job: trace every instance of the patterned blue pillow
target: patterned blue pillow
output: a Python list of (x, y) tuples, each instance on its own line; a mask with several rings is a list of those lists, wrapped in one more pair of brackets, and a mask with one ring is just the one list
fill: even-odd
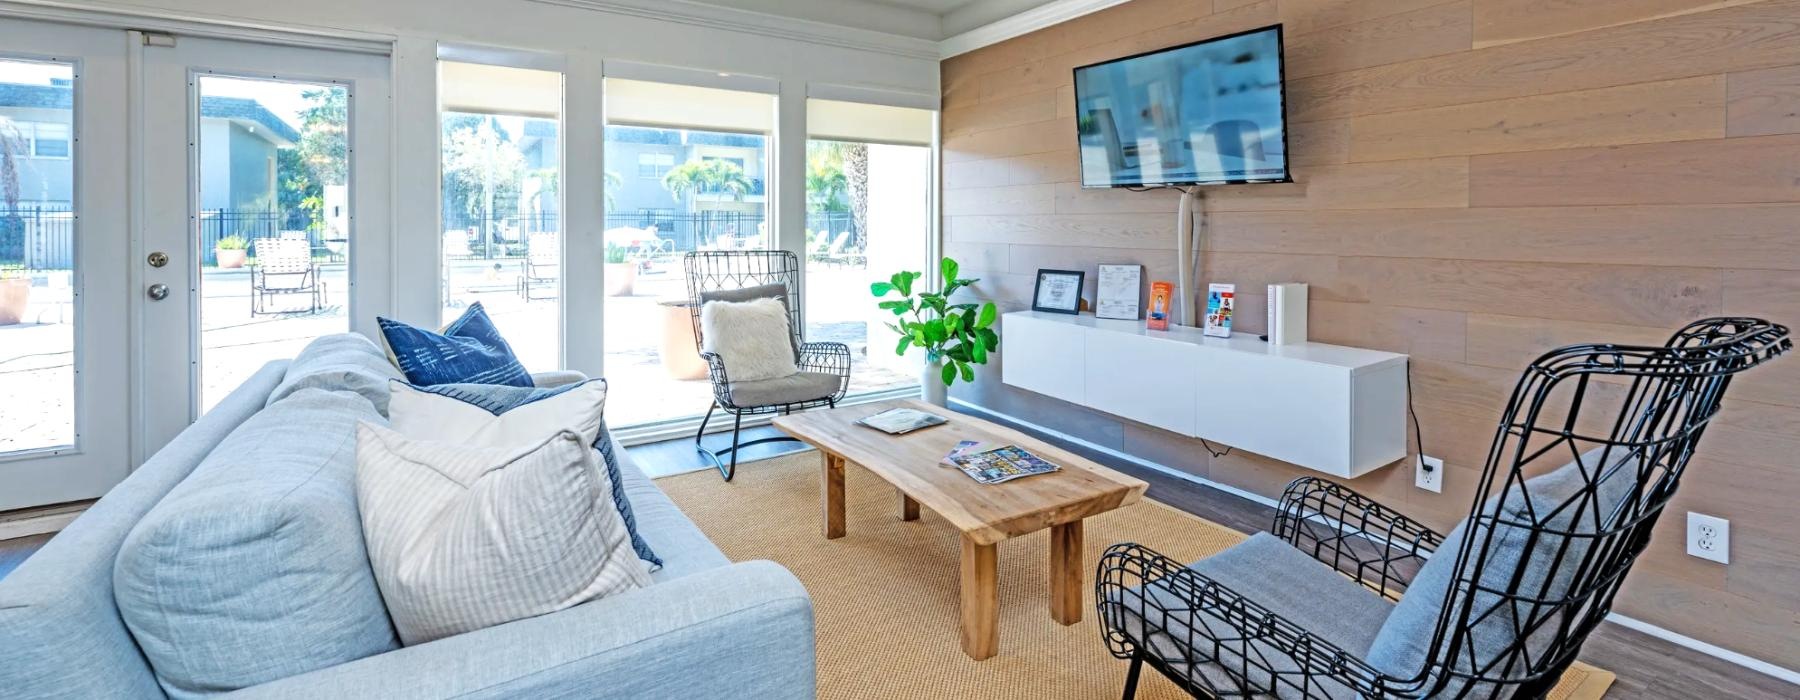
[[(575, 382), (552, 388), (537, 388), (465, 383), (424, 386), (413, 385), (416, 389), (455, 399), (486, 410), (495, 415), (499, 415), (524, 405), (558, 395), (582, 385), (586, 382)], [(629, 532), (632, 546), (639, 559), (651, 565), (653, 572), (664, 564), (639, 533), (631, 505), (624, 490), (619, 464), (608, 429), (602, 419), (597, 439), (593, 447), (599, 451), (611, 484), (611, 496)]]
[(439, 334), (390, 319), (378, 317), (378, 322), (387, 345), (408, 382), (416, 386), (428, 386), (453, 383), (470, 383), (533, 387), (529, 373), (517, 359), (480, 304), (476, 302)]

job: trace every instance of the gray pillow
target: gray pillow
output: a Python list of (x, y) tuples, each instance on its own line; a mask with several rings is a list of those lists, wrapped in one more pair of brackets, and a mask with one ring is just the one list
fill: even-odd
[(282, 381), (270, 394), (265, 405), (271, 405), (302, 389), (315, 388), (330, 391), (352, 391), (368, 399), (379, 414), (387, 415), (389, 396), (389, 380), (403, 377), (384, 350), (364, 336), (354, 333), (342, 333), (323, 336), (309, 343), (291, 362)]
[[(765, 298), (774, 298), (780, 300), (784, 307), (788, 307), (789, 301), (786, 284), (774, 283), (729, 290), (704, 291), (700, 293), (699, 300), (702, 305), (710, 301), (742, 302)], [(792, 328), (792, 309), (788, 308), (790, 328), (788, 335), (797, 362), (800, 355), (799, 339), (794, 334)]]
[[(1554, 471), (1528, 480), (1483, 504), (1482, 513), (1501, 512), (1500, 519), (1527, 523), (1535, 511), (1544, 527), (1578, 533), (1595, 533), (1620, 503), (1636, 494), (1636, 461), (1617, 448), (1613, 448), (1611, 473), (1603, 471), (1597, 492), (1586, 504), (1549, 515), (1550, 511), (1579, 492), (1584, 485), (1583, 464), (1590, 473), (1598, 469), (1604, 448), (1596, 448)], [(1458, 525), (1421, 569), (1371, 645), (1366, 661), (1391, 676), (1410, 679), (1426, 664), (1437, 622), (1457, 578), (1455, 559), (1471, 529), (1469, 519)], [(1519, 594), (1558, 599), (1568, 593), (1578, 563), (1592, 544), (1588, 538), (1541, 534), (1527, 551), (1530, 532), (1526, 527), (1501, 523), (1491, 526), (1492, 537), (1484, 565), (1474, 560), (1481, 554), (1479, 540), (1488, 538), (1489, 524), (1473, 527), (1477, 545), (1466, 568), (1482, 567), (1480, 586), (1505, 590), (1520, 567), (1525, 567), (1517, 588)], [(1509, 606), (1475, 622), (1454, 668), (1468, 673), (1486, 666), (1516, 642), (1515, 624), (1524, 624)], [(1530, 637), (1525, 645), (1535, 659), (1555, 637), (1554, 621)], [(1471, 619), (1477, 618), (1498, 604), (1505, 605), (1498, 594), (1476, 593)], [(1454, 695), (1464, 686), (1463, 682), (1454, 678), (1443, 694)], [(1524, 675), (1522, 664), (1515, 667), (1514, 675)]]

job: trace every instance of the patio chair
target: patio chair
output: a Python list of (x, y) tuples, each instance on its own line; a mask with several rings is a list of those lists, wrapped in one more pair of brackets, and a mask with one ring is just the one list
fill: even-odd
[(1709, 421), (1716, 415), (1733, 376), (1791, 350), (1788, 329), (1756, 318), (1714, 318), (1678, 330), (1666, 346), (1576, 345), (1548, 352), (1525, 369), (1502, 418), (1467, 519), (1446, 537), (1335, 482), (1307, 476), (1288, 485), (1271, 530), (1193, 565), (1183, 565), (1137, 543), (1115, 545), (1101, 558), (1096, 583), (1104, 640), (1115, 657), (1130, 660), (1124, 696), (1132, 698), (1142, 665), (1148, 664), (1197, 697), (1312, 698), (1542, 698), (1553, 687), (1603, 617), (1675, 491)]
[(269, 310), (271, 298), (278, 295), (309, 294), (311, 305), (308, 313), (315, 313), (325, 306), (326, 289), (318, 267), (313, 261), (311, 244), (306, 238), (258, 238), (252, 243), (254, 262), (251, 268), (252, 315), (282, 312)]
[(517, 284), (517, 292), (528, 301), (555, 297), (532, 297), (532, 290), (537, 284), (547, 283), (554, 289), (560, 267), (559, 235), (555, 232), (541, 232), (529, 234), (526, 244), (526, 253), (521, 262), (521, 271)]
[[(741, 441), (742, 420), (745, 415), (785, 414), (797, 409), (836, 405), (848, 390), (851, 357), (847, 345), (835, 342), (803, 342), (802, 308), (798, 292), (799, 258), (790, 251), (751, 250), (687, 252), (684, 261), (696, 350), (705, 347), (701, 319), (702, 306), (708, 301), (746, 301), (771, 297), (780, 299), (788, 310), (789, 332), (800, 373), (785, 378), (732, 382), (725, 361), (716, 353), (700, 352), (707, 365), (714, 398), (695, 436), (696, 449), (707, 457), (727, 482), (733, 478), (741, 448), (772, 442), (795, 442), (795, 438), (784, 436)], [(734, 417), (731, 447), (716, 450), (706, 447), (703, 441), (710, 418), (720, 408)]]

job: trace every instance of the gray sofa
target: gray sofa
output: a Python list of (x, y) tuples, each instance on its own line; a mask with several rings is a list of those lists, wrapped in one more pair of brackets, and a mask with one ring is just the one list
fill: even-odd
[[(769, 561), (731, 563), (619, 449), (624, 482), (642, 534), (666, 564), (652, 575), (654, 585), (553, 613), (410, 647), (392, 645), (377, 653), (281, 677), (282, 656), (313, 651), (265, 641), (265, 648), (189, 633), (178, 643), (148, 637), (144, 601), (190, 595), (187, 590), (126, 590), (126, 581), (161, 581), (157, 570), (127, 572), (127, 553), (153, 534), (166, 557), (172, 535), (196, 529), (138, 526), (170, 518), (158, 503), (192, 500), (198, 486), (182, 484), (281, 467), (269, 458), (246, 457), (240, 427), (265, 447), (272, 441), (335, 439), (299, 423), (282, 437), (282, 421), (253, 420), (259, 413), (283, 410), (283, 402), (366, 400), (371, 416), (386, 413), (385, 378), (363, 357), (348, 364), (320, 356), (333, 344), (364, 354), (374, 346), (359, 336), (334, 336), (308, 347), (295, 361), (270, 363), (174, 440), (0, 583), (0, 694), (9, 697), (187, 697), (216, 694), (276, 698), (607, 697), (630, 698), (742, 697), (811, 699), (816, 691), (811, 598), (789, 571)], [(249, 625), (293, 624), (296, 640), (336, 632), (314, 617), (285, 611), (284, 602), (235, 594), (202, 614), (257, 616)], [(341, 500), (348, 456), (314, 449), (336, 461), (304, 478), (336, 480), (308, 498)], [(200, 687), (171, 682), (175, 666), (206, 669), (208, 664), (244, 680)], [(342, 522), (345, 504), (312, 500), (305, 515), (316, 521), (329, 510), (330, 527), (360, 529), (360, 524)], [(330, 561), (368, 565), (359, 540), (343, 537)], [(220, 509), (224, 518), (253, 518), (276, 507), (251, 502)], [(385, 608), (345, 626), (344, 636), (367, 635), (361, 628), (386, 624)], [(264, 545), (252, 538), (226, 545), (240, 548)], [(297, 489), (284, 486), (275, 498), (292, 499)], [(333, 572), (368, 580), (367, 571), (347, 571)], [(254, 481), (234, 493), (256, 493)]]

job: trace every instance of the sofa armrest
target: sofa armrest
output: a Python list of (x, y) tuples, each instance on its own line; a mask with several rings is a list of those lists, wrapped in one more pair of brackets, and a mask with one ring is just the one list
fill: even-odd
[(752, 561), (704, 571), (549, 614), (426, 643), (245, 689), (236, 694), (247, 698), (383, 697), (388, 698), (506, 697), (673, 698), (736, 697), (814, 699), (815, 661), (812, 605), (806, 590), (789, 571), (770, 561)]
[(582, 372), (575, 370), (554, 370), (550, 371), (534, 373), (530, 375), (534, 385), (540, 388), (552, 388), (584, 381), (589, 378)]

